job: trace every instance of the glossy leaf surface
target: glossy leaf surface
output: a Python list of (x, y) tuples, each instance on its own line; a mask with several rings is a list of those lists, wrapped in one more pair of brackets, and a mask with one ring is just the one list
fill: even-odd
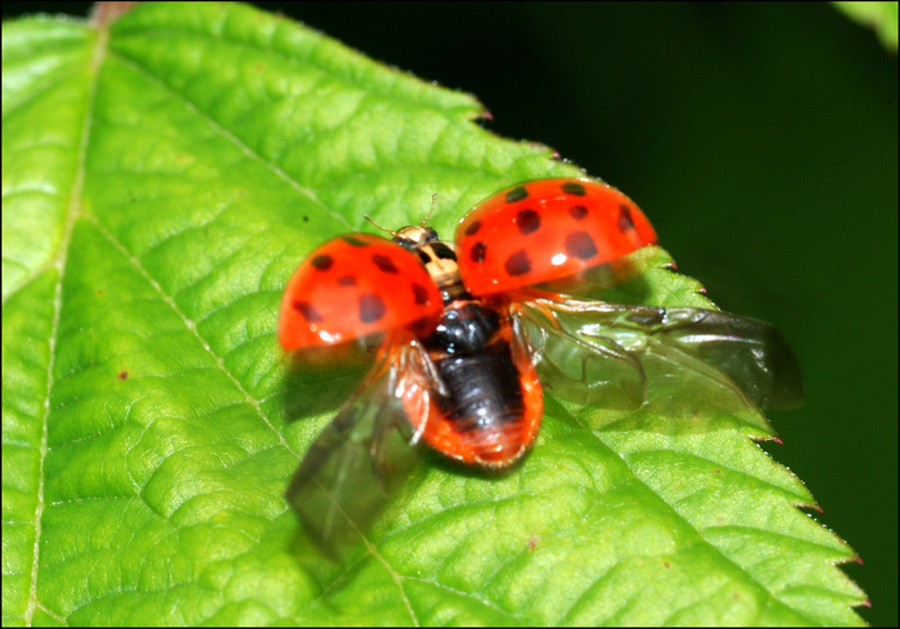
[[(334, 235), (363, 228), (366, 212), (386, 226), (419, 222), (436, 190), (442, 199), (432, 224), (447, 235), (470, 204), (509, 184), (540, 177), (581, 175), (575, 167), (553, 160), (551, 149), (497, 138), (471, 122), (484, 111), (470, 96), (437, 88), (377, 64), (298, 24), (239, 5), (203, 3), (194, 5), (142, 5), (110, 26), (44, 17), (5, 23), (3, 33), (3, 611), (5, 624), (591, 624), (610, 623), (854, 624), (864, 595), (834, 564), (854, 558), (851, 548), (794, 506), (814, 502), (803, 484), (749, 441), (773, 435), (762, 416), (605, 411), (560, 403), (548, 394), (539, 442), (520, 467), (503, 476), (483, 475), (432, 460), (417, 468), (357, 548), (357, 560), (346, 570), (318, 556), (283, 497), (300, 460), (363, 375), (341, 365), (297, 370), (278, 347), (275, 332), (282, 289), (304, 255)], [(639, 261), (640, 292), (618, 287), (608, 296), (629, 303), (675, 307), (708, 307), (695, 282), (662, 269), (669, 257), (658, 249)]]

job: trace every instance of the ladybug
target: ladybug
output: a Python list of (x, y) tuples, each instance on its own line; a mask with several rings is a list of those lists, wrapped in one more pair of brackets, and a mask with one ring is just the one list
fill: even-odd
[(280, 313), (279, 340), (285, 351), (321, 352), (350, 343), (377, 343), (379, 350), (369, 374), (308, 452), (287, 494), (310, 530), (321, 539), (331, 539), (341, 527), (357, 529), (385, 502), (391, 478), (400, 478), (419, 442), (451, 459), (480, 468), (505, 469), (521, 459), (535, 441), (542, 417), (544, 384), (565, 397), (600, 406), (636, 409), (646, 402), (647, 364), (689, 364), (685, 371), (720, 382), (742, 406), (789, 408), (802, 400), (802, 385), (796, 360), (771, 324), (714, 310), (616, 305), (572, 296), (579, 288), (627, 279), (629, 254), (657, 242), (655, 230), (639, 207), (615, 188), (589, 180), (564, 178), (524, 182), (501, 191), (475, 206), (457, 227), (454, 245), (440, 240), (435, 230), (422, 224), (391, 232), (391, 240), (367, 234), (341, 235), (318, 248), (300, 265), (286, 288)]

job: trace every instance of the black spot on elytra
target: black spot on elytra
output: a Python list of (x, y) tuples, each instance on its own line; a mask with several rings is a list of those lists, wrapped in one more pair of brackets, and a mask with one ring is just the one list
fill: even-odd
[(412, 288), (416, 304), (421, 305), (425, 305), (428, 301), (428, 289), (420, 284), (414, 282), (412, 284)]
[(352, 275), (345, 275), (337, 278), (337, 284), (341, 286), (356, 286), (357, 282), (356, 278)]
[(476, 234), (480, 230), (481, 226), (481, 221), (475, 220), (467, 226), (464, 231), (464, 235), (468, 236), (472, 236)]
[(509, 191), (506, 195), (506, 199), (507, 203), (512, 203), (520, 201), (528, 197), (528, 192), (524, 186), (519, 186)]
[(363, 247), (368, 246), (369, 243), (355, 237), (351, 236), (344, 236), (343, 239), (344, 241), (352, 246), (357, 247)]
[(511, 276), (517, 276), (525, 274), (531, 270), (531, 264), (526, 251), (525, 250), (521, 250), (509, 256), (505, 263), (504, 267), (507, 273)]
[(293, 304), (293, 308), (305, 318), (309, 323), (321, 322), (323, 319), (322, 315), (309, 302), (301, 301), (295, 301)]
[(627, 205), (621, 204), (619, 208), (620, 212), (617, 221), (618, 229), (623, 232), (632, 230), (635, 228), (630, 208)]
[(330, 269), (333, 265), (334, 261), (331, 255), (324, 254), (316, 256), (312, 259), (311, 263), (313, 267), (320, 271), (326, 271)]
[(381, 271), (391, 274), (398, 274), (399, 270), (390, 258), (381, 254), (374, 254), (371, 259)]
[(583, 185), (579, 183), (570, 181), (563, 184), (561, 186), (562, 191), (569, 194), (580, 196), (584, 196), (586, 193), (585, 189)]
[(588, 211), (586, 207), (582, 205), (577, 205), (569, 208), (569, 213), (572, 218), (576, 220), (581, 220), (587, 217)]
[(597, 254), (597, 250), (596, 245), (592, 237), (587, 232), (580, 231), (573, 232), (566, 237), (565, 244), (566, 253), (570, 256), (586, 260)]
[(516, 217), (515, 222), (521, 234), (526, 235), (534, 232), (539, 229), (541, 224), (540, 215), (535, 211), (531, 209), (524, 209), (519, 212)]
[(435, 255), (440, 259), (445, 259), (456, 260), (456, 256), (453, 250), (448, 246), (444, 243), (440, 242), (436, 242), (431, 244), (431, 248)]
[(476, 263), (480, 263), (484, 261), (486, 253), (486, 244), (482, 242), (476, 242), (472, 247), (470, 253), (470, 259)]
[(383, 317), (386, 312), (386, 307), (381, 297), (372, 293), (364, 294), (359, 297), (359, 311), (360, 319), (365, 323), (373, 323), (378, 321)]

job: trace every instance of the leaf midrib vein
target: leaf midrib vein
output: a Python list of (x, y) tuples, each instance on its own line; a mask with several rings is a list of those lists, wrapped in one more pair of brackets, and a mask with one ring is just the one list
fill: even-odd
[(87, 92), (87, 99), (79, 143), (76, 175), (73, 181), (63, 234), (53, 264), (57, 271), (53, 302), (53, 315), (48, 343), (47, 384), (41, 433), (37, 494), (35, 502), (33, 555), (28, 597), (22, 623), (29, 627), (33, 622), (35, 610), (39, 607), (44, 608), (38, 601), (38, 584), (40, 573), (42, 531), (42, 519), (45, 506), (44, 486), (45, 482), (45, 464), (48, 451), (51, 392), (54, 384), (53, 376), (62, 307), (62, 287), (67, 268), (68, 252), (77, 217), (81, 214), (81, 198), (84, 190), (86, 155), (89, 142), (100, 67), (105, 55), (108, 42), (108, 31), (102, 28), (98, 33), (92, 50), (90, 63), (91, 77)]

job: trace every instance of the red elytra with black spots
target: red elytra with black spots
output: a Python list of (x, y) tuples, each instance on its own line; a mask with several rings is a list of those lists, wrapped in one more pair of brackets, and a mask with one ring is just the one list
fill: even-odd
[[(456, 234), (456, 249), (462, 282), (472, 295), (484, 295), (558, 279), (619, 258), (656, 241), (656, 235), (647, 218), (633, 202), (614, 188), (588, 180), (550, 179), (523, 183), (495, 195), (478, 205), (461, 221)], [(366, 234), (348, 234), (325, 243), (303, 262), (289, 281), (282, 304), (278, 338), (285, 350), (298, 350), (317, 345), (332, 345), (409, 324), (440, 311), (443, 307), (439, 291), (413, 253), (383, 238)]]
[(520, 185), (490, 198), (478, 206), (463, 219), (456, 232), (457, 255), (463, 281), (472, 294), (483, 295), (556, 280), (617, 259), (656, 241), (656, 234), (642, 211), (627, 197), (613, 188), (595, 182), (551, 179)]
[(335, 238), (320, 247), (300, 265), (287, 286), (281, 312), (279, 339), (285, 349), (294, 350), (323, 345), (334, 345), (407, 324), (440, 311), (443, 306), (440, 293), (416, 255), (381, 237), (365, 234), (352, 234)]
[[(732, 379), (738, 404), (788, 409), (802, 399), (802, 384), (795, 358), (772, 326), (763, 322), (711, 310), (617, 306), (539, 290), (534, 285), (579, 276), (584, 271), (611, 264), (656, 241), (656, 235), (646, 216), (627, 196), (604, 184), (582, 179), (549, 179), (521, 183), (498, 193), (475, 206), (459, 224), (453, 249), (430, 228), (410, 227), (394, 232), (392, 240), (365, 234), (343, 235), (320, 246), (300, 265), (287, 286), (281, 308), (279, 339), (286, 350), (320, 351), (379, 333), (385, 336), (370, 373), (310, 449), (288, 493), (309, 528), (324, 538), (334, 526), (336, 509), (347, 518), (363, 520), (377, 494), (344, 488), (349, 479), (373, 474), (378, 481), (400, 466), (386, 459), (385, 432), (399, 428), (412, 444), (421, 441), (451, 459), (486, 468), (505, 468), (520, 459), (535, 441), (543, 411), (542, 377), (559, 392), (583, 385), (590, 404), (623, 395), (638, 407), (644, 400), (645, 377), (640, 362), (646, 346), (632, 342), (640, 333), (678, 349), (671, 356), (697, 355)], [(586, 363), (609, 365), (610, 379), (588, 382)], [(695, 378), (698, 371), (689, 365), (685, 373)], [(598, 341), (598, 325), (609, 332)]]

